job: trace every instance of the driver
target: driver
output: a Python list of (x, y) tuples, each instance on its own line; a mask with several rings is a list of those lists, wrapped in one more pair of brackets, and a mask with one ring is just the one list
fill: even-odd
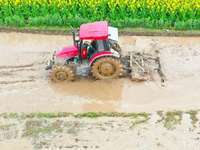
[(94, 54), (94, 51), (97, 49), (96, 44), (96, 40), (92, 40), (91, 45), (88, 50), (87, 56), (90, 58), (90, 56), (93, 52)]

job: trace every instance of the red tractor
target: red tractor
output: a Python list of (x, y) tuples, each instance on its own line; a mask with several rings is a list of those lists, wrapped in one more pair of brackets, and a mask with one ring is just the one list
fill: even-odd
[[(74, 44), (71, 46), (63, 47), (58, 50), (54, 52), (52, 60), (48, 60), (46, 63), (46, 70), (51, 69), (51, 73), (50, 74), (51, 80), (56, 81), (69, 81), (73, 80), (75, 74), (77, 74), (77, 68), (88, 68), (88, 69), (96, 79), (104, 79), (117, 78), (121, 74), (122, 70), (122, 66), (120, 62), (120, 54), (116, 51), (111, 48), (111, 44), (113, 40), (118, 40), (118, 32), (117, 28), (109, 27), (108, 22), (104, 21), (95, 22), (81, 25), (78, 35), (80, 37), (75, 39), (75, 33), (72, 27), (72, 32)], [(90, 42), (87, 40), (93, 40)]]

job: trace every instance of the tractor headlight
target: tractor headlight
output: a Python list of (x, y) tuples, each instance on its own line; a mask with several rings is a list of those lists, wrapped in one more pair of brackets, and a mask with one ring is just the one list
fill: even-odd
[(117, 51), (113, 50), (111, 50), (112, 54), (113, 54), (117, 57), (120, 57), (120, 55)]

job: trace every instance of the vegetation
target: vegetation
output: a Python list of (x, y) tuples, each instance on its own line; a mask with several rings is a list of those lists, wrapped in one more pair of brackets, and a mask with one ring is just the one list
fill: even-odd
[(25, 26), (39, 26), (43, 25), (50, 26), (67, 26), (71, 25), (76, 27), (83, 23), (101, 20), (106, 20), (114, 26), (119, 27), (136, 27), (159, 28), (170, 28), (183, 30), (194, 29), (200, 29), (200, 0), (78, 0), (74, 1), (70, 0), (0, 0), (0, 25), (12, 26), (16, 26), (20, 27)]
[(0, 124), (0, 130), (9, 130), (11, 127), (16, 126), (18, 125), (14, 123), (12, 124)]
[(172, 130), (175, 129), (175, 125), (180, 124), (181, 124), (182, 117), (184, 112), (182, 111), (175, 111), (177, 110), (166, 112), (164, 115), (162, 111), (157, 111), (157, 114), (162, 118), (156, 122), (158, 123), (161, 122), (163, 122), (165, 128), (170, 129), (168, 130)]
[(1, 117), (11, 119), (16, 119), (37, 118), (54, 118), (65, 117), (69, 117), (71, 116), (75, 118), (81, 118), (85, 117), (90, 118), (107, 117), (129, 117), (133, 118), (142, 117), (147, 118), (151, 115), (149, 114), (144, 112), (142, 113), (119, 113), (115, 112), (111, 113), (93, 112), (86, 113), (76, 114), (65, 112), (41, 113), (40, 112), (36, 113), (19, 113), (21, 114), (13, 113), (5, 113), (7, 112), (0, 114), (0, 119)]
[(186, 112), (186, 113), (190, 114), (190, 117), (192, 121), (193, 126), (195, 126), (195, 124), (198, 120), (197, 116), (196, 115), (198, 114), (198, 110), (191, 110)]

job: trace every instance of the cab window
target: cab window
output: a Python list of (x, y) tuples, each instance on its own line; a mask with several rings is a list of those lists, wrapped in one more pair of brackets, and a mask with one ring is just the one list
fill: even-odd
[(104, 40), (96, 40), (97, 44), (97, 51), (101, 51), (99, 52), (104, 51), (109, 51), (110, 50), (107, 39), (102, 39)]

